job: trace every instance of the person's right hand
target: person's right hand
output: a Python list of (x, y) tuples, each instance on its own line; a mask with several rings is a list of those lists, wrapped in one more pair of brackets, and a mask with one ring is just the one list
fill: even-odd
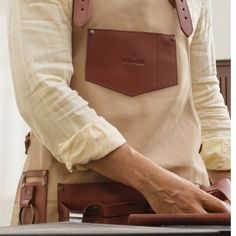
[(209, 213), (207, 212), (216, 213), (230, 213), (230, 210), (225, 203), (200, 189), (190, 182), (168, 171), (162, 169), (158, 175), (156, 174), (152, 177), (144, 187), (142, 191), (151, 206), (156, 213)]

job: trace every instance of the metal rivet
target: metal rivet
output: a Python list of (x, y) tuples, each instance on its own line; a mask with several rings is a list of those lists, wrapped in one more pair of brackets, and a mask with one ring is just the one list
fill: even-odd
[(64, 189), (65, 188), (61, 185), (58, 185), (58, 191), (63, 191)]
[(94, 34), (95, 36), (95, 30), (91, 29), (89, 31), (89, 35), (93, 36)]
[(176, 40), (175, 35), (170, 35), (170, 39), (171, 41), (175, 41)]

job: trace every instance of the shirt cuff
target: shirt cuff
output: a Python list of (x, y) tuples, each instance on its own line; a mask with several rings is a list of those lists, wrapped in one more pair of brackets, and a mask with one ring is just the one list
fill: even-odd
[(90, 161), (99, 159), (105, 156), (126, 142), (124, 138), (117, 129), (100, 116), (97, 120), (84, 126), (84, 127), (71, 137), (63, 143), (59, 144), (58, 159), (65, 164), (67, 169), (71, 172), (74, 170), (84, 170), (88, 169), (82, 166)]
[(200, 153), (202, 157), (207, 169), (210, 170), (230, 170), (231, 168), (231, 160), (230, 156), (231, 148), (231, 142), (229, 137), (225, 137), (221, 138), (218, 138), (202, 139), (202, 148), (201, 153)]

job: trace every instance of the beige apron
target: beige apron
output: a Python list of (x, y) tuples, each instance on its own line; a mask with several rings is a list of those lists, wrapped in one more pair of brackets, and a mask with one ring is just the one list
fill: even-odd
[[(89, 102), (90, 107), (94, 108), (98, 114), (102, 116), (118, 129), (132, 147), (161, 166), (193, 182), (204, 184), (208, 185), (208, 176), (199, 152), (201, 141), (200, 123), (193, 105), (191, 90), (191, 81), (189, 63), (189, 44), (191, 40), (186, 38), (179, 26), (176, 12), (167, 0), (134, 0), (130, 1), (124, 0), (109, 0), (109, 6), (107, 0), (91, 1), (91, 19), (83, 28), (73, 27), (73, 63), (75, 72), (72, 79), (71, 86), (81, 96)], [(148, 32), (156, 32), (166, 34), (175, 35), (176, 42), (178, 85), (154, 91), (131, 97), (85, 80), (85, 73), (87, 37), (87, 29), (109, 29), (125, 31)], [(41, 143), (31, 133), (29, 151), (24, 170), (48, 170), (47, 217), (47, 222), (58, 221), (57, 204), (57, 183), (75, 183), (106, 182), (110, 180), (90, 170), (70, 173), (63, 164), (59, 163)], [(18, 224), (20, 190), (21, 184), (20, 179), (13, 213), (12, 224)]]

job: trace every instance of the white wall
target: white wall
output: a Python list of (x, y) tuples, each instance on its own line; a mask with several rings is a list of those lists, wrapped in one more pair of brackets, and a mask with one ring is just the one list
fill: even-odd
[(212, 0), (213, 23), (213, 31), (215, 39), (216, 59), (229, 59), (231, 58), (230, 51), (230, 9), (231, 1), (229, 0)]
[(6, 25), (6, 18), (1, 4), (0, 19), (0, 27), (1, 31), (0, 36), (0, 225), (9, 225), (17, 183), (19, 178), (23, 163), (25, 159), (24, 150), (24, 137), (25, 133), (29, 130), (25, 124), (20, 116), (16, 106), (13, 91), (13, 87), (11, 79), (11, 75), (9, 67), (9, 59), (7, 42)]
[[(0, 191), (0, 225), (10, 225), (10, 219), (13, 203), (16, 187), (23, 163), (25, 159), (24, 150), (24, 136), (29, 129), (24, 123), (17, 110), (14, 98), (8, 59), (8, 52), (6, 28), (6, 9), (5, 4), (8, 0), (0, 0), (0, 27), (1, 31), (0, 36), (0, 108)], [(230, 19), (229, 15), (230, 11), (230, 0), (212, 0), (213, 3), (214, 29), (216, 48), (216, 53), (217, 59), (226, 59), (230, 58)]]

